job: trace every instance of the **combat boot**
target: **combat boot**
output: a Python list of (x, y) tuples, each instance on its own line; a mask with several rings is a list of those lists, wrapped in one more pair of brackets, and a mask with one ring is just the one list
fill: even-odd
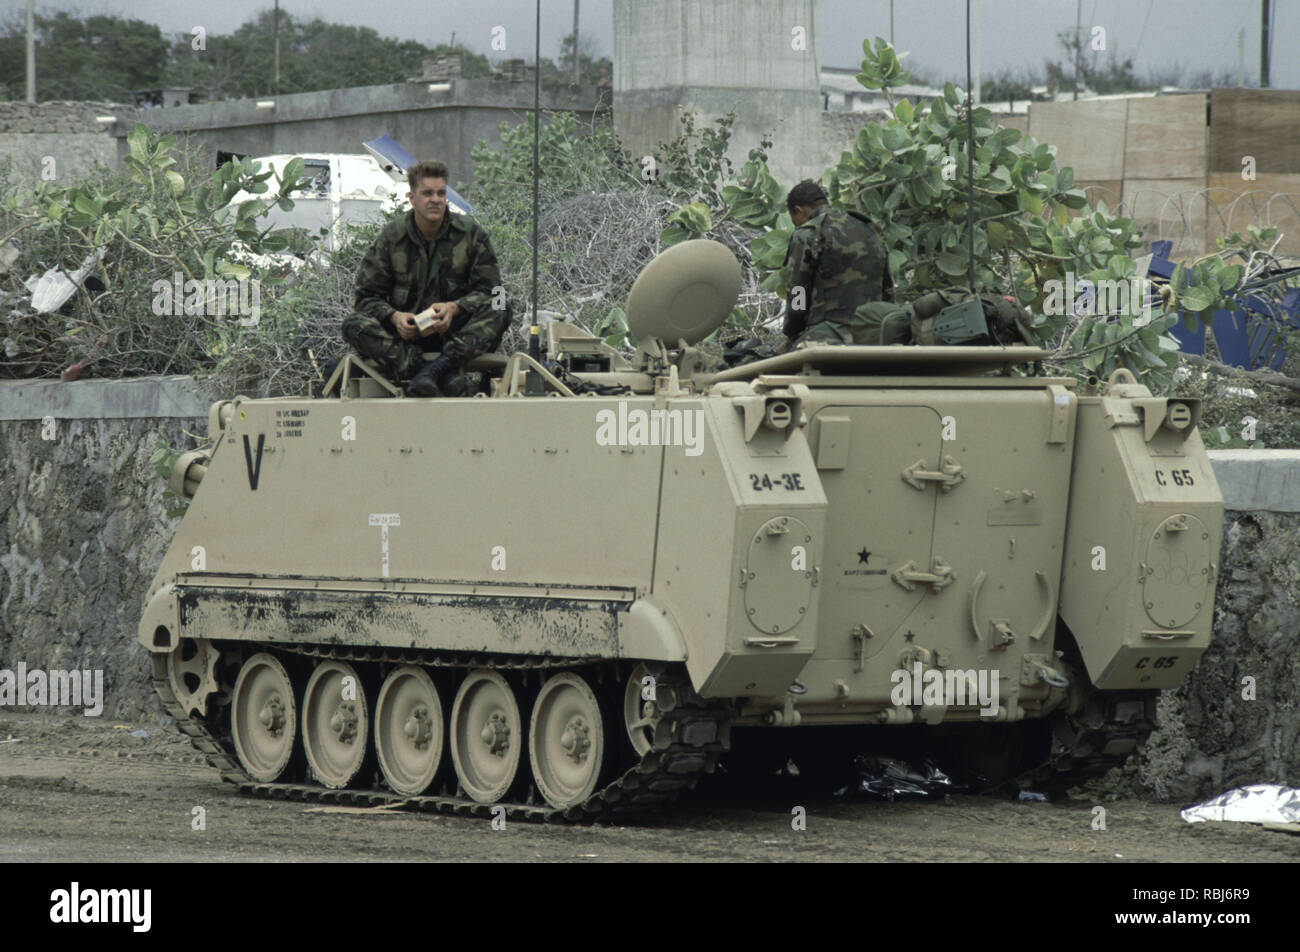
[(440, 355), (433, 360), (426, 362), (411, 378), (407, 386), (407, 395), (414, 397), (433, 397), (447, 395), (458, 395), (446, 392), (452, 384), (455, 371), (451, 359), (444, 355)]
[(439, 383), (439, 387), (443, 395), (449, 397), (461, 397), (471, 390), (476, 374), (468, 374), (453, 370), (448, 373)]

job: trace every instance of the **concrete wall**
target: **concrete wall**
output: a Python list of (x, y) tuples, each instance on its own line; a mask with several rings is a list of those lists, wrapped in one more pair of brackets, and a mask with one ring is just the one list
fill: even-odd
[(822, 107), (816, 46), (816, 0), (614, 0), (614, 121), (624, 145), (636, 155), (648, 154), (655, 145), (678, 134), (680, 111), (690, 108), (698, 113), (697, 128), (731, 111), (737, 114), (728, 158), (739, 165), (764, 134), (776, 132), (768, 163), (778, 180), (792, 184), (805, 177), (819, 177), (822, 171)]
[[(7, 510), (0, 519), (0, 667), (103, 668), (106, 694), (104, 716), (139, 721), (161, 715), (148, 676), (148, 657), (135, 641), (141, 599), (177, 526), (166, 518), (162, 483), (148, 460), (157, 445), (188, 446), (185, 431), (205, 436), (208, 400), (194, 393), (186, 377), (127, 381), (0, 383), (0, 496)], [(1151, 797), (1191, 801), (1246, 783), (1273, 781), (1300, 786), (1300, 529), (1300, 451), (1227, 451), (1210, 453), (1227, 504), (1212, 644), (1186, 682), (1160, 699), (1160, 725), (1145, 755), (1126, 766), (1128, 786)], [(1255, 678), (1255, 700), (1242, 699), (1243, 677)], [(54, 420), (53, 439), (43, 439), (43, 416)]]
[[(431, 92), (428, 83), (422, 82), (334, 90), (269, 97), (275, 108), (258, 110), (256, 100), (239, 100), (163, 109), (125, 111), (117, 126), (119, 156), (127, 154), (125, 136), (138, 120), (157, 132), (180, 132), (210, 154), (215, 165), (217, 151), (254, 155), (315, 152), (362, 153), (362, 142), (387, 134), (418, 158), (439, 159), (449, 165), (453, 182), (473, 183), (472, 150), (480, 139), (499, 144), (499, 124), (524, 122), (533, 105), (533, 84), (494, 79), (456, 79), (451, 80), (449, 90)], [(590, 122), (598, 111), (600, 91), (595, 87), (543, 87), (541, 99), (542, 110), (573, 110), (583, 122)]]
[(823, 111), (820, 117), (821, 132), (819, 140), (820, 148), (814, 152), (810, 147), (808, 154), (810, 158), (815, 157), (815, 164), (819, 164), (823, 169), (837, 165), (844, 151), (851, 151), (859, 133), (867, 124), (880, 121), (881, 117), (877, 114), (858, 112), (843, 112)]
[[(1113, 212), (1122, 200), (1125, 213), (1137, 220), (1147, 237), (1173, 240), (1175, 257), (1200, 254), (1215, 248), (1215, 239), (1254, 224), (1277, 226), (1284, 234), (1280, 253), (1300, 256), (1300, 132), (1300, 92), (1279, 90), (1217, 89), (1211, 92), (1031, 104), (1027, 131), (1039, 141), (1056, 145), (1059, 164), (1074, 167), (1075, 179), (1093, 201), (1104, 199)], [(1243, 178), (1244, 158), (1253, 162), (1253, 178)]]
[(98, 163), (112, 167), (117, 164), (117, 147), (108, 129), (95, 121), (97, 116), (114, 115), (123, 107), (109, 103), (55, 102), (31, 104), (20, 102), (0, 102), (0, 165), (7, 159), (11, 162), (10, 184), (22, 189), (32, 189), (42, 179), (65, 183), (81, 178)]
[[(765, 90), (780, 89), (799, 90), (820, 88), (815, 43), (815, 0), (616, 0), (614, 12), (615, 53), (614, 76), (616, 96), (621, 90), (651, 89), (666, 86), (691, 86)], [(794, 49), (795, 27), (805, 30), (806, 49)]]

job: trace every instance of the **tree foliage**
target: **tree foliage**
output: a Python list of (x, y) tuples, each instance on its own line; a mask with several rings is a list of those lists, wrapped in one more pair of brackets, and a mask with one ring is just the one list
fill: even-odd
[[(219, 364), (239, 349), (242, 336), (255, 330), (207, 302), (207, 288), (200, 302), (197, 283), (182, 303), (161, 307), (157, 281), (170, 288), (187, 283), (255, 279), (270, 288), (282, 280), (276, 269), (248, 263), (252, 255), (308, 249), (301, 236), (261, 227), (261, 220), (273, 205), (291, 209), (290, 193), (303, 172), (301, 159), (290, 163), (278, 183), (249, 158), (210, 171), (200, 167), (193, 154), (178, 153), (174, 136), (158, 136), (139, 124), (127, 137), (129, 151), (120, 170), (102, 170), (74, 186), (41, 182), (31, 194), (8, 189), (0, 213), (0, 233), (22, 251), (10, 274), (10, 299), (19, 305), (9, 314), (1, 366), (13, 376), (60, 375), (70, 379), (84, 371), (103, 376), (193, 372)], [(16, 277), (60, 267), (66, 274), (89, 262), (91, 271), (72, 299), (56, 313), (35, 313)], [(232, 205), (241, 193), (254, 196)]]
[[(169, 54), (168, 43), (155, 23), (98, 14), (83, 18), (64, 12), (35, 14), (38, 100), (100, 100), (129, 101), (130, 91), (155, 85), (166, 67)], [(16, 11), (0, 32), (0, 86), (15, 98), (24, 95), (26, 80), (25, 16)]]
[(1047, 84), (1051, 91), (1072, 90), (1077, 80), (1079, 89), (1102, 95), (1139, 90), (1151, 87), (1134, 74), (1133, 58), (1120, 59), (1116, 50), (1110, 50), (1104, 64), (1099, 56), (1100, 50), (1093, 50), (1090, 36), (1071, 30), (1058, 32), (1057, 38), (1069, 61), (1065, 63), (1046, 62)]
[[(579, 85), (611, 86), (613, 81), (613, 63), (608, 57), (599, 56), (595, 42), (589, 34), (580, 34), (577, 48), (579, 75)], [(572, 83), (573, 79), (574, 53), (574, 34), (568, 33), (562, 37), (560, 54), (558, 62), (543, 57), (543, 81)]]
[[(973, 108), (973, 180), (968, 173), (966, 105), (958, 88), (946, 83), (943, 94), (917, 109), (907, 99), (896, 102), (890, 119), (864, 127), (837, 164), (821, 176), (832, 205), (866, 213), (883, 233), (898, 300), (909, 300), (930, 289), (953, 285), (1012, 295), (1035, 314), (1034, 329), (1041, 343), (1057, 350), (1057, 360), (1078, 374), (1105, 374), (1125, 366), (1160, 390), (1169, 384), (1178, 345), (1166, 334), (1178, 317), (1163, 300), (1146, 309), (1145, 298), (1115, 308), (1113, 300), (1084, 303), (1063, 297), (1067, 287), (1118, 287), (1133, 277), (1136, 268), (1130, 253), (1142, 244), (1135, 221), (1112, 213), (1102, 202), (1091, 208), (1083, 191), (1075, 187), (1073, 169), (1057, 165), (1055, 148), (1009, 128), (996, 128), (988, 108)], [(764, 272), (763, 286), (784, 294), (782, 264), (790, 225), (780, 219), (784, 190), (759, 163), (747, 163), (737, 186), (726, 193), (734, 217), (765, 232), (750, 245), (755, 266)], [(1226, 305), (1242, 271), (1215, 255), (1197, 264), (1189, 283), (1171, 303), (1199, 315)], [(887, 42), (878, 38), (863, 43), (864, 57), (858, 79), (866, 87), (890, 90), (911, 80)], [(974, 219), (974, 274), (970, 274), (968, 228)]]
[[(201, 38), (187, 31), (167, 38), (155, 24), (109, 15), (82, 17), (65, 12), (36, 15), (37, 100), (107, 100), (129, 102), (132, 91), (165, 87), (198, 87), (212, 100), (270, 95), (274, 90), (274, 11), (267, 9), (250, 19), (228, 35), (204, 34)], [(415, 41), (382, 36), (374, 29), (301, 18), (281, 10), (279, 17), (281, 60), (279, 91), (286, 94), (344, 87), (401, 83), (421, 73), (424, 58), (450, 53), (460, 54), (464, 78), (479, 78), (491, 74), (487, 57), (459, 45), (439, 44), (431, 48)], [(25, 17), (14, 14), (0, 30), (0, 88), (12, 96), (21, 95), (25, 84)], [(585, 58), (582, 65), (595, 69), (599, 65)]]
[[(546, 204), (580, 193), (602, 191), (639, 184), (638, 168), (620, 144), (609, 121), (595, 121), (586, 126), (571, 112), (548, 114), (539, 131), (539, 187)], [(467, 190), (476, 201), (483, 201), (507, 191), (527, 190), (531, 195), (533, 159), (533, 118), (530, 114), (524, 121), (513, 126), (505, 122), (499, 125), (500, 145), (480, 140), (471, 151), (475, 174), (475, 185)]]
[[(539, 308), (558, 310), (617, 344), (627, 339), (623, 301), (639, 270), (663, 247), (693, 236), (706, 236), (726, 243), (744, 263), (749, 259), (748, 241), (757, 231), (733, 217), (726, 195), (733, 170), (727, 156), (734, 114), (699, 127), (694, 113), (685, 112), (679, 133), (641, 157), (628, 154), (607, 122), (583, 125), (570, 114), (552, 114), (540, 133)], [(474, 151), (475, 181), (471, 194), (492, 234), (506, 284), (515, 300), (528, 300), (531, 259), (532, 117), (514, 127), (502, 123), (499, 146), (480, 141)], [(758, 273), (746, 267), (740, 306), (733, 311), (730, 326), (747, 330), (776, 314), (776, 300), (758, 287)], [(747, 169), (765, 160), (768, 141), (751, 151)]]

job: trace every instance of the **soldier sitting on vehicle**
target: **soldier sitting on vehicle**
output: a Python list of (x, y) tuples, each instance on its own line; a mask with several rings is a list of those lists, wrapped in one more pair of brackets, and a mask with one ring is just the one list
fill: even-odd
[[(473, 221), (450, 211), (447, 204), (447, 167), (440, 162), (422, 161), (408, 169), (411, 208), (402, 219), (386, 226), (366, 254), (357, 275), (354, 296), (356, 312), (342, 323), (343, 338), (395, 379), (409, 378), (407, 393), (412, 396), (461, 396), (468, 388), (461, 370), (472, 357), (497, 348), (512, 316), (502, 285), (497, 260), (485, 230)], [(422, 331), (415, 318), (427, 309), (432, 319)], [(426, 363), (425, 352), (435, 352), (439, 355)]]
[(881, 324), (896, 308), (884, 300), (893, 291), (884, 244), (878, 231), (864, 215), (829, 207), (824, 189), (807, 179), (794, 187), (787, 196), (787, 207), (796, 228), (789, 242), (785, 263), (787, 282), (787, 312), (783, 329), (789, 341), (787, 348), (795, 343), (881, 344)]

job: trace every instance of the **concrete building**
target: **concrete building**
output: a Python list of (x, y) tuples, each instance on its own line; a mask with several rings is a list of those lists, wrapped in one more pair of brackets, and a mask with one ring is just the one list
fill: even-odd
[(696, 110), (701, 124), (734, 111), (737, 117), (732, 130), (730, 159), (738, 164), (767, 133), (774, 133), (769, 163), (778, 180), (791, 183), (823, 172), (822, 100), (816, 39), (816, 0), (614, 0), (614, 122), (623, 144), (636, 155), (649, 154), (656, 144), (670, 140), (680, 132), (679, 117), (684, 110)]
[[(831, 112), (877, 113), (882, 119), (890, 110), (889, 101), (882, 90), (865, 88), (857, 79), (859, 68), (832, 67), (823, 65), (819, 70), (820, 92), (822, 96), (822, 109)], [(891, 88), (894, 101), (905, 97), (913, 103), (924, 102), (943, 95), (943, 88), (911, 84)]]
[[(479, 140), (499, 142), (499, 124), (524, 122), (534, 103), (531, 70), (516, 71), (509, 77), (468, 80), (455, 75), (439, 81), (417, 80), (401, 84), (353, 88), (145, 110), (123, 110), (115, 127), (119, 156), (127, 154), (126, 135), (138, 120), (157, 132), (178, 132), (211, 153), (214, 166), (219, 152), (254, 156), (304, 153), (363, 152), (361, 142), (387, 134), (419, 158), (436, 158), (448, 164), (453, 181), (473, 183), (471, 151)], [(583, 122), (590, 122), (603, 108), (598, 87), (544, 86), (541, 93), (541, 109), (574, 111)]]

